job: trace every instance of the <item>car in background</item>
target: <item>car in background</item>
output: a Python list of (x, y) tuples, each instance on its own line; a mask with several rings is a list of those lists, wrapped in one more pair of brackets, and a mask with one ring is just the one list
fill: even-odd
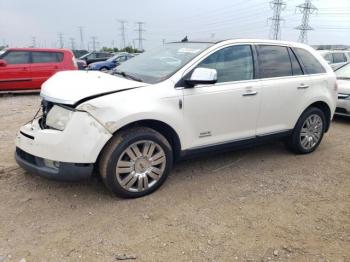
[(81, 60), (85, 60), (87, 64), (88, 65), (95, 62), (105, 61), (110, 58), (115, 54), (107, 52), (102, 52), (94, 51), (80, 57), (79, 59)]
[(29, 90), (40, 89), (42, 84), (49, 78), (58, 71), (77, 70), (78, 68), (72, 51), (64, 49), (53, 49), (31, 48), (7, 48), (4, 53), (0, 55), (0, 91)]
[(350, 62), (350, 51), (342, 50), (321, 50), (323, 51), (318, 51), (325, 60), (329, 63), (333, 70), (335, 70), (339, 68), (349, 62)]
[(347, 64), (343, 66), (335, 71), (337, 77), (338, 89), (338, 99), (336, 111), (336, 114), (350, 116), (350, 63), (347, 63)]
[(89, 51), (85, 50), (80, 50), (74, 49), (76, 50), (72, 50), (73, 53), (76, 58), (80, 58), (80, 57), (89, 53)]
[(76, 59), (77, 65), (79, 70), (83, 70), (86, 69), (87, 65), (86, 61), (81, 59)]
[(105, 72), (111, 70), (115, 68), (122, 63), (134, 57), (134, 55), (124, 52), (123, 53), (119, 53), (114, 56), (110, 58), (105, 61), (92, 63), (88, 65), (87, 69), (90, 70), (97, 70)]

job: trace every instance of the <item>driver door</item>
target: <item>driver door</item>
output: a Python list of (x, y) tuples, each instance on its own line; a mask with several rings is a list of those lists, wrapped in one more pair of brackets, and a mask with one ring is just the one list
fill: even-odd
[(187, 138), (189, 142), (189, 149), (214, 145), (248, 139), (255, 138), (256, 134), (256, 127), (260, 102), (260, 81), (255, 78), (252, 46), (248, 45), (235, 45), (223, 48), (210, 55), (201, 62), (197, 67), (211, 68), (217, 70), (218, 79), (216, 84), (208, 85), (198, 85), (192, 88), (184, 88), (184, 117), (187, 134)]

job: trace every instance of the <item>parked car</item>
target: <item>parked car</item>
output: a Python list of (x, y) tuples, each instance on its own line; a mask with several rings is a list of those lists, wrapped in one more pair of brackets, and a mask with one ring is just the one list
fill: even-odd
[(72, 51), (74, 55), (77, 59), (84, 55), (88, 54), (89, 52), (86, 50), (72, 50)]
[(87, 68), (87, 64), (85, 60), (77, 59), (76, 60), (78, 67), (79, 70), (83, 70)]
[(321, 50), (323, 51), (319, 51), (319, 52), (323, 57), (331, 66), (333, 70), (335, 70), (340, 67), (349, 62), (350, 62), (350, 52), (345, 50)]
[(338, 99), (336, 111), (336, 114), (350, 116), (350, 63), (348, 63), (335, 71), (338, 81), (337, 79), (339, 89), (338, 94)]
[(97, 70), (106, 72), (107, 71), (111, 70), (119, 65), (124, 62), (134, 57), (132, 54), (126, 53), (118, 53), (112, 57), (106, 60), (107, 61), (97, 62), (92, 63), (86, 68), (89, 70)]
[(85, 60), (87, 64), (88, 65), (95, 62), (105, 61), (114, 55), (113, 53), (105, 52), (100, 52), (94, 51), (80, 57), (79, 59), (81, 60)]
[[(146, 195), (160, 187), (166, 179), (174, 161), (193, 155), (258, 143), (271, 139), (285, 139), (289, 147), (297, 154), (311, 153), (318, 147), (324, 135), (329, 129), (336, 106), (337, 90), (335, 74), (325, 60), (311, 47), (298, 43), (263, 40), (227, 40), (219, 42), (186, 42), (170, 43), (142, 54), (120, 65), (116, 76), (94, 71), (63, 72), (55, 75), (46, 82), (41, 92), (42, 100), (42, 116), (21, 127), (16, 139), (16, 158), (19, 165), (30, 172), (53, 179), (74, 180), (90, 177), (93, 170), (98, 170), (106, 186), (118, 196), (132, 198)], [(181, 64), (163, 59), (171, 56)]]
[(58, 71), (73, 70), (77, 70), (77, 65), (73, 54), (70, 50), (60, 49), (25, 48), (8, 48), (0, 57), (0, 91), (28, 90), (29, 89), (40, 89), (42, 84), (50, 77)]

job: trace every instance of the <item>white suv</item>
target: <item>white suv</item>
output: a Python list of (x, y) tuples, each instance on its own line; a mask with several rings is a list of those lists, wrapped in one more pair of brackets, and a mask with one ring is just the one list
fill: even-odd
[(221, 149), (233, 148), (274, 138), (285, 138), (290, 148), (296, 153), (303, 154), (312, 152), (317, 148), (328, 129), (336, 107), (337, 93), (336, 78), (329, 65), (315, 50), (302, 44), (262, 40), (228, 40), (214, 43), (206, 42), (184, 42), (170, 43), (142, 54), (122, 64), (114, 76), (99, 72), (70, 71), (57, 73), (44, 84), (41, 93), (42, 99), (42, 113), (20, 129), (16, 139), (16, 157), (18, 164), (30, 172), (54, 179), (75, 180), (88, 177), (95, 171), (99, 172), (107, 187), (121, 197), (139, 197), (153, 192), (166, 180), (174, 161), (193, 154)]

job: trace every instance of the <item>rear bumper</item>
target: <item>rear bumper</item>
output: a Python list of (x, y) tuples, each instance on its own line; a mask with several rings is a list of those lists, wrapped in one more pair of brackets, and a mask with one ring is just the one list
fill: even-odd
[(83, 180), (88, 178), (92, 175), (93, 169), (93, 164), (80, 164), (63, 162), (59, 162), (47, 161), (47, 160), (30, 154), (24, 151), (17, 147), (16, 149), (15, 156), (16, 162), (24, 169), (29, 173), (41, 176), (47, 178), (55, 180), (64, 181), (76, 181)]

